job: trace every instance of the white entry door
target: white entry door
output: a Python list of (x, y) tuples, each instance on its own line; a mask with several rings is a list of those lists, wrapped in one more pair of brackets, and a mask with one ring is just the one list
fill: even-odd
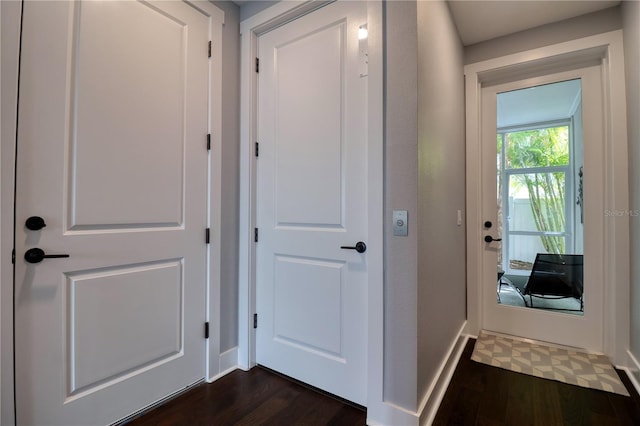
[[(608, 286), (604, 273), (605, 206), (604, 193), (604, 131), (601, 69), (598, 65), (586, 68), (482, 88), (482, 204), (483, 240), (483, 267), (483, 329), (600, 352), (604, 350), (603, 299)], [(569, 282), (571, 277), (583, 282), (583, 311), (579, 299), (559, 298), (547, 282), (557, 280), (551, 285), (558, 286), (562, 280)], [(561, 265), (551, 267), (549, 261), (539, 262), (544, 271), (535, 271), (536, 256), (557, 257)], [(547, 289), (531, 294), (533, 274)], [(501, 96), (507, 96), (502, 104), (497, 100)], [(579, 264), (574, 268), (568, 267), (570, 263)]]
[(257, 341), (256, 358), (258, 363), (357, 403), (365, 405), (367, 393), (367, 253), (359, 243), (367, 243), (367, 114), (366, 77), (359, 66), (359, 27), (366, 24), (366, 4), (362, 2), (336, 2), (261, 36), (258, 41), (260, 65), (258, 80), (258, 138), (259, 142), (257, 223), (258, 229), (256, 282), (257, 292)]
[[(109, 424), (205, 377), (205, 248), (207, 164), (208, 18), (183, 2), (72, 2), (24, 2), (17, 157), (15, 253), (15, 341), (17, 425), (88, 425)], [(47, 255), (69, 255), (63, 258), (39, 258), (43, 252)]]

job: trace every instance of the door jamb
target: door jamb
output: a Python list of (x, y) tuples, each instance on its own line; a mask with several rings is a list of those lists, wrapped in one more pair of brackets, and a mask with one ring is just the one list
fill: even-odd
[[(240, 167), (239, 294), (239, 325), (238, 366), (246, 371), (256, 365), (255, 331), (253, 327), (253, 315), (255, 311), (255, 246), (253, 238), (253, 230), (256, 225), (256, 159), (253, 149), (257, 133), (257, 79), (254, 62), (257, 55), (257, 42), (259, 35), (327, 4), (332, 1), (312, 1), (280, 2), (241, 23), (241, 122)], [(375, 417), (375, 413), (385, 409), (383, 398), (383, 208), (383, 37), (382, 1), (367, 1), (368, 45), (368, 173), (368, 256), (369, 273), (368, 292), (368, 362), (367, 405), (369, 418)]]
[(222, 30), (225, 23), (225, 12), (209, 1), (203, 0), (182, 0), (208, 18), (209, 23), (208, 34), (209, 39), (212, 43), (208, 74), (209, 78), (208, 109), (208, 131), (211, 136), (207, 164), (208, 169), (207, 200), (207, 226), (211, 231), (210, 241), (207, 247), (205, 305), (205, 321), (209, 322), (210, 335), (206, 341), (205, 354), (205, 379), (209, 382), (214, 380), (226, 369), (221, 361), (220, 344), (221, 324), (220, 311), (221, 266), (220, 262), (221, 242), (222, 212), (221, 208), (222, 188), (222, 82), (223, 49)]
[[(471, 64), (465, 66), (466, 98), (466, 141), (467, 223), (467, 287), (468, 313), (467, 334), (477, 335), (482, 327), (483, 319), (481, 291), (483, 271), (482, 258), (482, 218), (480, 193), (481, 151), (481, 99), (483, 86), (576, 68), (590, 64), (599, 63), (603, 71), (605, 136), (603, 165), (605, 169), (605, 185), (604, 202), (607, 209), (629, 212), (628, 184), (626, 103), (622, 30), (609, 32)], [(604, 293), (604, 350), (615, 365), (628, 366), (627, 350), (629, 346), (629, 246), (629, 216), (625, 215), (621, 217), (609, 218), (605, 221), (604, 274), (610, 278), (610, 287)]]

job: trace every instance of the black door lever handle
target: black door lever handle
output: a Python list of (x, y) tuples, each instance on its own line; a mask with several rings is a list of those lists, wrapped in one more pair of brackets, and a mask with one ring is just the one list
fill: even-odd
[(44, 258), (68, 258), (71, 256), (67, 254), (53, 254), (47, 255), (42, 249), (38, 248), (33, 248), (25, 251), (24, 259), (29, 263), (37, 263), (41, 262)]
[(363, 253), (365, 252), (367, 248), (365, 243), (360, 241), (361, 242), (357, 242), (355, 246), (342, 246), (339, 248), (344, 249), (350, 249), (355, 250), (359, 253)]
[(488, 235), (484, 237), (484, 241), (487, 243), (489, 243), (495, 241), (502, 241), (502, 238), (496, 238), (498, 239), (491, 237), (493, 236)]

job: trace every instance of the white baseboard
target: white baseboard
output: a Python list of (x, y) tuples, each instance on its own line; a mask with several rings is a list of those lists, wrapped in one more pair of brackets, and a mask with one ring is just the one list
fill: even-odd
[(238, 347), (236, 346), (226, 351), (220, 355), (220, 371), (225, 372), (232, 371), (236, 369), (238, 365)]
[(465, 321), (450, 346), (446, 356), (441, 363), (435, 377), (424, 396), (419, 407), (419, 425), (431, 425), (434, 419), (460, 359), (469, 337), (463, 333), (466, 327), (466, 321)]
[(372, 426), (418, 426), (419, 422), (419, 416), (414, 412), (388, 402), (384, 402), (380, 404), (376, 404), (375, 408), (373, 407), (367, 407), (367, 425)]
[(627, 351), (630, 366), (628, 368), (627, 366), (617, 367), (625, 371), (630, 380), (634, 387), (637, 392), (640, 393), (640, 364), (631, 351)]
[(374, 426), (408, 426), (431, 425), (446, 391), (456, 367), (468, 340), (469, 336), (464, 333), (467, 325), (466, 321), (459, 329), (438, 369), (435, 377), (424, 396), (418, 412), (414, 412), (393, 404), (386, 402), (368, 408), (367, 413), (367, 425)]
[(230, 373), (238, 368), (238, 347), (236, 346), (220, 354), (219, 359), (219, 370), (221, 372), (207, 380), (210, 383)]

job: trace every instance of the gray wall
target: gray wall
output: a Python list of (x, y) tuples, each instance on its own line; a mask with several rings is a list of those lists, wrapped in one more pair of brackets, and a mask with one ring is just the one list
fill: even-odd
[[(622, 6), (624, 37), (627, 102), (629, 157), (630, 203), (630, 210), (640, 210), (640, 123), (639, 119), (640, 115), (640, 2), (634, 1), (625, 1)], [(640, 360), (640, 265), (638, 261), (640, 254), (640, 217), (630, 216), (631, 236), (631, 278), (630, 282), (631, 304), (630, 348), (636, 359)]]
[(622, 20), (619, 6), (542, 26), (468, 46), (464, 50), (464, 63), (468, 64), (523, 51), (563, 42), (619, 29), (622, 27)]
[(457, 210), (465, 210), (465, 138), (463, 49), (446, 3), (442, 1), (417, 2), (411, 0), (385, 3), (386, 40), (385, 124), (385, 223), (390, 225), (393, 209), (409, 210), (409, 237), (393, 237), (391, 226), (385, 227), (385, 299), (384, 400), (410, 410), (416, 410), (466, 317), (465, 228), (456, 224)]
[(466, 239), (463, 215), (461, 227), (457, 225), (457, 211), (465, 212), (465, 114), (463, 48), (446, 2), (441, 1), (418, 2), (418, 220), (419, 224), (418, 245), (419, 262), (418, 273), (418, 404), (423, 397), (432, 381), (436, 378), (437, 371), (466, 318)]
[(240, 11), (240, 21), (244, 20), (275, 4), (278, 3), (278, 0), (274, 1), (268, 0), (260, 0), (258, 1), (248, 1), (242, 4)]
[[(385, 2), (386, 48), (385, 66), (386, 70), (385, 91), (385, 236), (384, 268), (385, 272), (384, 295), (384, 400), (412, 410), (416, 410), (417, 373), (417, 302), (418, 240), (418, 226), (417, 203), (418, 196), (417, 125), (417, 6), (415, 1)], [(409, 237), (393, 237), (391, 225), (392, 209), (408, 210)]]
[(213, 3), (225, 12), (225, 22), (222, 35), (223, 42), (222, 51), (223, 60), (222, 71), (222, 193), (221, 203), (222, 215), (221, 244), (221, 297), (220, 306), (221, 312), (220, 349), (221, 353), (238, 345), (238, 265), (239, 223), (239, 146), (240, 112), (239, 108), (240, 78), (240, 32), (239, 28), (240, 8), (229, 1), (213, 1)]

